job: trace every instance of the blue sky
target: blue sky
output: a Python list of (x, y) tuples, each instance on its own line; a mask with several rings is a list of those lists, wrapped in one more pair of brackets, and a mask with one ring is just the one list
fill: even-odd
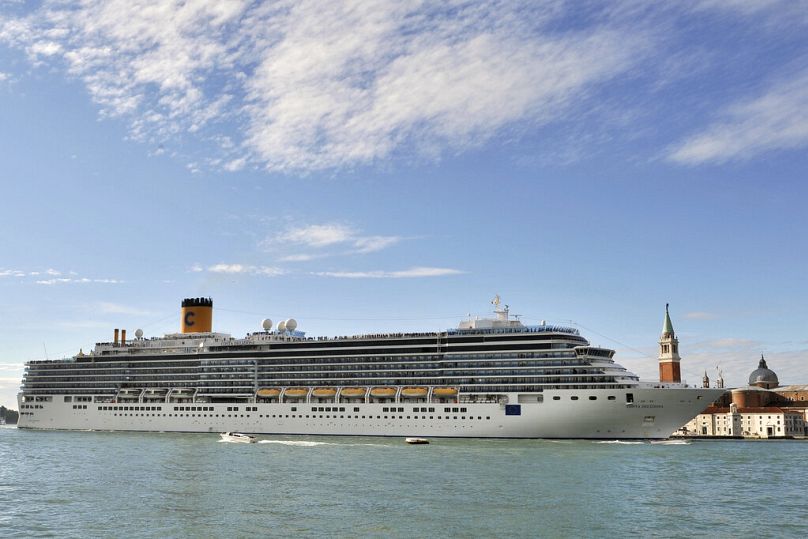
[(186, 296), (213, 296), (216, 329), (239, 335), (257, 329), (262, 317), (298, 319), (301, 329), (315, 335), (453, 327), (466, 313), (485, 314), (496, 292), (527, 322), (575, 323), (593, 343), (616, 348), (618, 361), (649, 380), (657, 375), (656, 346), (667, 301), (681, 342), (684, 376), (693, 384), (720, 365), (729, 385), (742, 385), (763, 352), (783, 383), (808, 383), (808, 347), (805, 276), (808, 187), (808, 5), (802, 1), (690, 1), (661, 6), (638, 2), (418, 2), (249, 2), (237, 0), (156, 3), (145, 8), (129, 1), (7, 2), (0, 6), (0, 239), (0, 403), (13, 406), (24, 360), (69, 356), (109, 338), (116, 326), (158, 335), (179, 329), (179, 301)]

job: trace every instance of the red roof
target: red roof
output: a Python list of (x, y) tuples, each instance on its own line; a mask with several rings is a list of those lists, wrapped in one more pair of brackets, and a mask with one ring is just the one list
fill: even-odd
[[(746, 407), (744, 408), (738, 408), (738, 413), (753, 413), (762, 414), (767, 413), (772, 414), (795, 413), (801, 413), (794, 410), (784, 410), (779, 407)], [(726, 407), (719, 407), (711, 406), (700, 413), (705, 414), (725, 414), (730, 412), (730, 408)]]

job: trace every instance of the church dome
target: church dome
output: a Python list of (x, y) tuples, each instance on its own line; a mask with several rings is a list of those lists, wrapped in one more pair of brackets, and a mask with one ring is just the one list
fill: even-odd
[(757, 369), (752, 372), (749, 377), (749, 386), (756, 385), (760, 387), (769, 388), (777, 387), (779, 383), (776, 373), (768, 368), (763, 355), (762, 355)]

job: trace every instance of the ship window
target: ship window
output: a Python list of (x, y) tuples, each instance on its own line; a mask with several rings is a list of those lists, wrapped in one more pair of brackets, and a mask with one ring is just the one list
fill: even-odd
[(580, 398), (577, 396), (571, 396), (570, 399), (573, 400), (577, 400)]
[(64, 402), (72, 402), (72, 396), (65, 396), (64, 398)]
[(562, 398), (559, 396), (553, 396), (553, 400), (559, 400)]
[(291, 411), (297, 411), (297, 407), (291, 407)]
[(345, 407), (340, 407), (339, 410), (340, 412), (344, 412), (345, 411)]
[(384, 411), (385, 413), (389, 411), (389, 408), (388, 407), (384, 407), (383, 409), (383, 413)]
[(589, 396), (589, 400), (593, 400), (591, 401), (597, 400), (597, 396)]
[(626, 402), (629, 403), (633, 403), (634, 401), (634, 397), (633, 393), (626, 393)]
[(359, 412), (360, 410), (360, 408), (358, 407), (354, 407), (353, 411), (355, 412)]
[(428, 410), (430, 413), (435, 412), (435, 408), (434, 407), (430, 407)]
[(451, 410), (450, 408), (446, 407), (444, 408), (444, 412), (450, 412)]
[(398, 410), (398, 412), (404, 412), (404, 408), (403, 407), (399, 407)]
[(615, 400), (615, 396), (611, 395), (606, 398), (609, 400)]
[(467, 412), (467, 408), (460, 408), (460, 412), (463, 413)]
[(452, 408), (452, 410), (451, 411), (455, 413), (459, 412), (458, 411), (458, 408)]

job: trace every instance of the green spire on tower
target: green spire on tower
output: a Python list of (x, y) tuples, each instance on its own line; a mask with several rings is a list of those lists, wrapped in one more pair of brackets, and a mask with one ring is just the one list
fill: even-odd
[(664, 334), (662, 335), (669, 334), (673, 336), (674, 332), (671, 320), (669, 314), (669, 304), (666, 303), (666, 307), (665, 318), (662, 333)]

